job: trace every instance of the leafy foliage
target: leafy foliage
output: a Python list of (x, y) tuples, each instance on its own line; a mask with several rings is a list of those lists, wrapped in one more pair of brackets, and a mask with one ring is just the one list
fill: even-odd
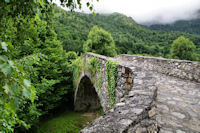
[[(66, 7), (72, 10), (70, 11), (74, 11), (73, 10), (78, 8), (79, 9), (83, 8), (82, 7), (82, 5), (81, 0), (74, 0), (76, 1), (68, 0), (60, 0), (62, 6)], [(89, 9), (90, 10), (92, 11), (93, 10), (93, 6), (94, 6), (92, 2), (94, 1), (92, 0), (88, 0), (87, 2), (86, 0), (86, 5)], [(98, 1), (100, 0), (95, 0)]]
[[(25, 118), (29, 123), (33, 124), (37, 123), (38, 117), (44, 115), (48, 113), (52, 110), (61, 105), (64, 101), (66, 102), (70, 99), (65, 95), (73, 93), (73, 88), (71, 76), (72, 76), (72, 70), (71, 66), (72, 60), (76, 58), (77, 56), (75, 52), (66, 53), (63, 49), (60, 43), (57, 39), (56, 34), (52, 28), (48, 25), (46, 21), (42, 20), (36, 15), (35, 22), (37, 25), (33, 28), (35, 28), (35, 34), (40, 38), (31, 38), (33, 39), (37, 39), (38, 43), (36, 45), (31, 42), (32, 50), (29, 56), (28, 54), (22, 58), (18, 62), (22, 65), (24, 65), (24, 68), (29, 76), (34, 85), (35, 85), (38, 98), (35, 102), (35, 107), (31, 114), (25, 111), (21, 116), (24, 120)], [(26, 105), (23, 109), (27, 109)], [(19, 54), (21, 55), (21, 51)]]
[(88, 40), (84, 43), (83, 48), (84, 52), (91, 52), (96, 53), (107, 56), (112, 56), (112, 57), (116, 55), (117, 55), (115, 46), (114, 41), (110, 33), (107, 32), (101, 28), (100, 28), (96, 26), (94, 26), (89, 33), (88, 38)]
[[(72, 74), (71, 61), (77, 57), (75, 52), (66, 53), (63, 49), (51, 25), (51, 17), (52, 5), (49, 1), (37, 0), (24, 1), (20, 0), (19, 1), (13, 0), (4, 0), (0, 2), (0, 12), (2, 13), (0, 17), (0, 40), (2, 48), (0, 52), (2, 58), (1, 63), (1, 98), (0, 131), (11, 132), (18, 130), (22, 130), (23, 132), (22, 125), (26, 128), (30, 127), (30, 125), (36, 124), (39, 118), (62, 104), (63, 102), (68, 100), (67, 94), (73, 93), (72, 79), (71, 78)], [(37, 95), (35, 97), (35, 90)]]
[(106, 76), (108, 84), (108, 91), (110, 99), (110, 107), (112, 108), (115, 102), (115, 92), (117, 77), (117, 67), (118, 65), (117, 64), (119, 63), (109, 60), (106, 62)]
[[(18, 111), (22, 111), (20, 107), (21, 105), (25, 104), (24, 100), (29, 100), (31, 105), (32, 104), (33, 104), (35, 97), (35, 89), (31, 84), (31, 83), (27, 78), (21, 66), (17, 65), (14, 61), (10, 60), (6, 55), (1, 55), (0, 58), (0, 89), (1, 87), (0, 94), (0, 131), (9, 132), (13, 132), (16, 125), (24, 126), (25, 128), (29, 128), (30, 126), (21, 119), (19, 118), (17, 113)], [(5, 42), (1, 42), (1, 47), (6, 53), (8, 52), (7, 45)]]
[(175, 40), (172, 44), (171, 51), (171, 57), (176, 59), (189, 60), (195, 60), (194, 53), (195, 48), (196, 48), (193, 42), (183, 36), (181, 36)]
[(87, 69), (91, 72), (94, 77), (96, 73), (98, 71), (100, 66), (99, 65), (99, 61), (100, 61), (98, 57), (91, 57), (88, 62), (87, 67)]

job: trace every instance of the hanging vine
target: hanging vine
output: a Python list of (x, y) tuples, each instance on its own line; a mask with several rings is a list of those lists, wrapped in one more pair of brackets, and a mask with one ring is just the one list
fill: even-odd
[(83, 68), (84, 70), (84, 60), (80, 57), (78, 58), (74, 61), (73, 61), (72, 65), (73, 71), (73, 83), (74, 87), (76, 87), (80, 74), (82, 70)]
[(102, 73), (100, 69), (100, 67), (97, 72), (98, 74), (97, 88), (97, 89), (101, 91), (102, 84), (103, 82), (102, 77)]
[(110, 107), (112, 108), (115, 102), (115, 90), (116, 86), (117, 74), (117, 65), (118, 63), (114, 61), (108, 60), (106, 63), (106, 73), (108, 74), (106, 74), (108, 85), (108, 90), (110, 101)]
[(97, 90), (101, 90), (100, 89), (102, 85), (102, 73), (100, 69), (100, 59), (97, 57), (91, 57), (88, 62), (88, 64), (86, 68), (87, 68), (87, 70), (91, 72), (93, 76), (95, 76), (96, 72), (98, 77), (97, 79), (98, 79), (96, 83)]

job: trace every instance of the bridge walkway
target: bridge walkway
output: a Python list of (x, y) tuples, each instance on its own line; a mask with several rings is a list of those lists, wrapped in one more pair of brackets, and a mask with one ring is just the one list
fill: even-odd
[(155, 101), (156, 95), (155, 78), (152, 77), (152, 73), (141, 69), (142, 68), (131, 66), (131, 70), (134, 71), (134, 85), (127, 95), (124, 96), (126, 97), (121, 98), (119, 103), (116, 104), (113, 109), (109, 110), (106, 114), (93, 122), (81, 131), (81, 133), (94, 133), (92, 132), (99, 133), (113, 133), (132, 132), (137, 130), (156, 131), (157, 129), (155, 113)]
[[(200, 98), (199, 100), (200, 94), (200, 83), (198, 83), (194, 81), (181, 79), (176, 77), (170, 76), (156, 72), (151, 71), (152, 75), (152, 77), (156, 79), (155, 84), (157, 88), (157, 92), (156, 105), (157, 109), (156, 121), (158, 125), (160, 133), (199, 133), (200, 131)], [(130, 62), (126, 62), (126, 64), (133, 64)], [(128, 66), (131, 67), (131, 65)], [(145, 70), (148, 71), (150, 70)]]
[(124, 132), (133, 133), (151, 132), (153, 133), (157, 132), (164, 133), (199, 133), (200, 131), (200, 83), (196, 81), (187, 80), (150, 70), (142, 64), (138, 64), (134, 62), (117, 59), (118, 63), (119, 61), (121, 65), (128, 67), (133, 71), (134, 77), (133, 86), (129, 92), (123, 97), (116, 104), (113, 109), (109, 110), (105, 115), (94, 121), (80, 132), (89, 133), (95, 132), (100, 133), (120, 133)]

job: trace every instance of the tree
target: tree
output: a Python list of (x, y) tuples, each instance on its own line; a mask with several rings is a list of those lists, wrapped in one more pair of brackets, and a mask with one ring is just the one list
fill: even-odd
[[(25, 127), (27, 130), (38, 115), (37, 109), (38, 105), (43, 112), (48, 112), (48, 110), (56, 107), (62, 101), (63, 95), (67, 93), (67, 90), (71, 89), (72, 84), (70, 79), (72, 72), (69, 68), (71, 60), (75, 57), (76, 53), (68, 55), (63, 49), (57, 38), (56, 34), (51, 27), (50, 17), (52, 14), (53, 4), (48, 0), (0, 0), (0, 13), (1, 11), (0, 20), (0, 132), (15, 132), (16, 129), (20, 127)], [(81, 4), (80, 0), (69, 1), (63, 0), (59, 0), (67, 7), (73, 9), (77, 7), (81, 8)], [(93, 6), (90, 2), (86, 4), (92, 10)], [(37, 57), (41, 52), (42, 57)], [(35, 61), (36, 56), (37, 58), (40, 60)], [(48, 94), (43, 94), (45, 90)], [(49, 100), (45, 102), (45, 98)], [(67, 59), (71, 59), (68, 62)], [(27, 71), (29, 70), (35, 70), (33, 71)]]
[(94, 26), (89, 33), (88, 38), (88, 40), (84, 43), (83, 47), (83, 51), (86, 52), (92, 52), (100, 54), (107, 56), (113, 56), (117, 55), (116, 48), (114, 41), (110, 33), (101, 28), (100, 28), (96, 26)]
[(170, 51), (171, 53), (171, 57), (177, 59), (194, 60), (194, 51), (196, 47), (193, 42), (183, 36), (178, 37), (176, 40), (173, 41)]
[(32, 47), (32, 51), (31, 55), (25, 55), (22, 59), (22, 57), (18, 60), (19, 64), (23, 65), (25, 71), (29, 77), (29, 78), (34, 85), (36, 89), (37, 98), (35, 101), (36, 109), (31, 111), (27, 111), (29, 104), (26, 104), (26, 106), (21, 107), (25, 112), (19, 114), (19, 117), (24, 119), (23, 120), (27, 123), (34, 125), (38, 123), (38, 117), (46, 114), (52, 111), (57, 107), (66, 102), (70, 99), (67, 95), (72, 94), (73, 87), (72, 80), (71, 75), (72, 77), (72, 69), (70, 66), (71, 63), (77, 56), (75, 52), (70, 52), (66, 53), (59, 41), (57, 40), (57, 36), (53, 29), (45, 22), (47, 21), (41, 20), (38, 15), (35, 19), (36, 38), (32, 37), (33, 40), (38, 40), (37, 44), (30, 43)]
[(33, 105), (35, 97), (35, 88), (31, 85), (31, 81), (27, 80), (27, 76), (21, 66), (17, 65), (16, 62), (11, 60), (8, 55), (9, 55), (10, 50), (8, 46), (9, 45), (13, 47), (11, 44), (8, 44), (4, 42), (0, 42), (0, 48), (1, 52), (0, 59), (0, 132), (13, 132), (14, 130), (14, 125), (23, 126), (27, 128), (31, 127), (28, 125), (22, 120), (18, 117), (17, 112), (18, 112), (22, 111), (20, 107), (21, 106), (22, 106), (27, 102), (29, 102), (31, 107)]

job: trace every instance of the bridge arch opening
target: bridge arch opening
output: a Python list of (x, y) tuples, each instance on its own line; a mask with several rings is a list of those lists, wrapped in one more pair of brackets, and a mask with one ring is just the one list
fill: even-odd
[(79, 85), (77, 89), (78, 89), (76, 93), (74, 107), (75, 105), (75, 111), (86, 111), (84, 112), (94, 111), (100, 108), (101, 108), (101, 106), (99, 98), (97, 93), (93, 84), (88, 76), (84, 76), (80, 81)]

